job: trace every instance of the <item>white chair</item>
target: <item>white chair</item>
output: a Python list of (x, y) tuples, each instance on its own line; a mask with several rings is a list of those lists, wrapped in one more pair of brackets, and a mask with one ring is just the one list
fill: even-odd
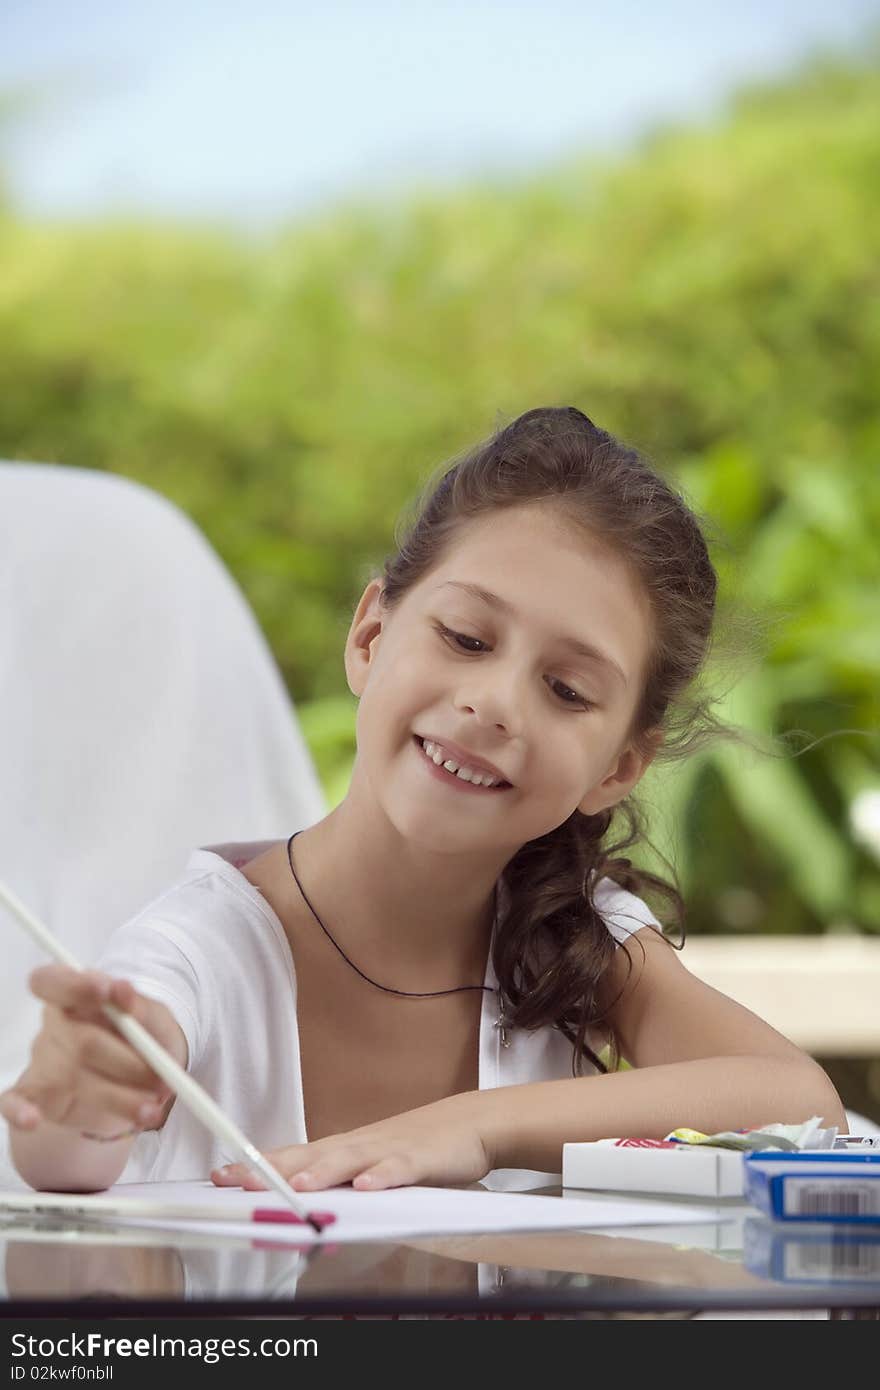
[[(115, 475), (65, 465), (0, 463), (0, 877), (86, 964), (95, 959), (111, 931), (178, 877), (192, 849), (234, 842), (274, 841), (320, 820), (327, 810), (321, 785), (275, 660), (242, 593), (199, 530), (177, 506), (147, 487)], [(0, 1089), (7, 1089), (27, 1063), (42, 1008), (26, 987), (30, 970), (49, 960), (0, 908), (3, 971), (0, 980)], [(8, 1159), (8, 1128), (0, 1121), (0, 1185), (22, 1186)]]

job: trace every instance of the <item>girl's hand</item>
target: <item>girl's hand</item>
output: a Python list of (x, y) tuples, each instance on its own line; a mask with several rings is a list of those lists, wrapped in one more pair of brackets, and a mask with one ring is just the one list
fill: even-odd
[[(266, 1153), (266, 1157), (295, 1190), (322, 1189), (351, 1182), (357, 1190), (377, 1190), (391, 1187), (424, 1184), (465, 1183), (483, 1178), (495, 1165), (494, 1156), (479, 1120), (481, 1092), (465, 1092), (363, 1127), (306, 1144), (293, 1145)], [(264, 1181), (244, 1164), (238, 1163), (212, 1171), (214, 1185), (240, 1186), (248, 1190), (264, 1190)]]
[(164, 1107), (171, 1095), (164, 1081), (145, 1062), (102, 1011), (101, 1004), (108, 1001), (138, 1020), (184, 1065), (187, 1045), (181, 1029), (166, 1006), (138, 994), (129, 982), (94, 971), (82, 972), (57, 963), (34, 969), (29, 980), (32, 992), (44, 1002), (42, 1027), (33, 1044), (30, 1064), (12, 1088), (0, 1095), (0, 1114), (13, 1130), (28, 1131), (47, 1121), (76, 1130), (109, 1134), (132, 1127), (155, 1128), (162, 1120)]

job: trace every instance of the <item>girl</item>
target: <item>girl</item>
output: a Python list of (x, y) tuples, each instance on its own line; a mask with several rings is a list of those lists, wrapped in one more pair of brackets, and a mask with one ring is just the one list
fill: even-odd
[[(516, 1185), (522, 1170), (559, 1173), (563, 1142), (623, 1135), (661, 1137), (682, 1123), (709, 1132), (819, 1116), (845, 1130), (841, 1100), (819, 1066), (769, 1026), (686, 971), (639, 892), (664, 893), (680, 928), (684, 906), (676, 889), (616, 856), (643, 833), (631, 795), (652, 760), (668, 761), (700, 742), (700, 721), (733, 738), (688, 691), (703, 666), (712, 633), (717, 581), (699, 525), (678, 494), (638, 456), (573, 408), (530, 410), (445, 471), (357, 606), (343, 654), (349, 687), (358, 699), (357, 756), (348, 795), (324, 820), (252, 856), (197, 849), (181, 879), (113, 935), (96, 971), (82, 976), (53, 964), (34, 971), (31, 988), (47, 1004), (29, 1068), (0, 1101), (18, 1171), (31, 1186), (94, 1191), (117, 1181), (212, 1177), (215, 1183), (260, 1187), (260, 1179), (224, 1159), (212, 1135), (180, 1106), (98, 1010), (103, 998), (131, 1011), (189, 1068), (297, 1189), (471, 1182)], [(629, 837), (609, 845), (608, 829), (618, 808), (629, 817)], [(597, 1054), (610, 1043), (610, 1066)]]

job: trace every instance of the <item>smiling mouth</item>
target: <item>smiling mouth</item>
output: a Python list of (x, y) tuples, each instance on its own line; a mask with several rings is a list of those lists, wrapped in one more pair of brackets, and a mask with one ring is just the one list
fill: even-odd
[(512, 784), (504, 780), (499, 781), (496, 785), (490, 786), (472, 782), (468, 779), (462, 778), (445, 767), (443, 763), (438, 764), (425, 751), (424, 742), (420, 736), (413, 734), (413, 741), (425, 760), (432, 762), (438, 773), (442, 772), (460, 786), (471, 788), (476, 791), (493, 792), (501, 792), (511, 788)]

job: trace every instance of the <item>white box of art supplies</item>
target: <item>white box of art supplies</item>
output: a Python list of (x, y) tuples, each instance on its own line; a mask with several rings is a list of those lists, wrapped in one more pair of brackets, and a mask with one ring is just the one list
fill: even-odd
[(705, 1135), (686, 1128), (674, 1130), (662, 1140), (637, 1138), (616, 1138), (563, 1144), (562, 1187), (650, 1194), (736, 1198), (745, 1197), (744, 1152), (777, 1147), (789, 1151), (804, 1148), (830, 1148), (836, 1136), (836, 1128), (822, 1129), (819, 1116), (798, 1125), (772, 1124), (756, 1130)]

